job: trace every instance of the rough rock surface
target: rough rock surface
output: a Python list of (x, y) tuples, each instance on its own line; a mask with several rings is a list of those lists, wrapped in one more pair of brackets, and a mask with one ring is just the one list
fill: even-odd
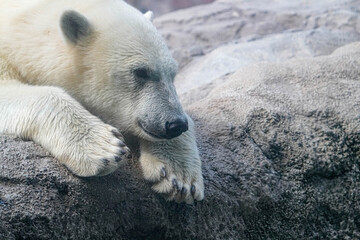
[(212, 2), (215, 0), (145, 0), (147, 1), (141, 0), (124, 0), (126, 1), (137, 8), (143, 12), (150, 10), (154, 12), (155, 16), (159, 16), (165, 13), (167, 13), (175, 10), (184, 8), (188, 8), (195, 5), (203, 4)]
[[(355, 33), (360, 32), (360, 19), (359, 15), (360, 7), (359, 1), (355, 0), (327, 0), (315, 1), (307, 0), (303, 1), (271, 0), (257, 0), (253, 1), (249, 0), (240, 1), (236, 0), (220, 0), (210, 4), (197, 6), (189, 9), (181, 10), (167, 14), (156, 19), (154, 23), (163, 34), (172, 49), (181, 67), (185, 66), (194, 57), (205, 54), (218, 47), (229, 43), (244, 42), (256, 40), (278, 33), (283, 33), (287, 31), (294, 31), (313, 30), (321, 28), (340, 31), (345, 34), (340, 33), (339, 38), (342, 37), (346, 39), (346, 33), (350, 32)], [(319, 44), (322, 49), (325, 45), (330, 49), (334, 43), (320, 43), (316, 41), (314, 44)]]
[[(201, 46), (201, 54), (195, 54), (185, 62), (176, 82), (187, 110), (197, 124), (198, 140), (203, 163), (206, 199), (191, 206), (167, 202), (150, 190), (149, 185), (142, 179), (136, 158), (129, 161), (126, 166), (108, 177), (86, 179), (74, 177), (45, 151), (34, 143), (0, 135), (0, 239), (244, 239), (360, 239), (360, 67), (360, 43), (348, 44), (329, 55), (335, 48), (358, 39), (360, 24), (357, 14), (359, 1), (323, 1), (309, 5), (284, 1), (241, 1), (241, 7), (237, 1), (217, 1), (207, 7), (184, 10), (164, 16), (170, 29), (162, 24), (162, 32), (176, 32), (176, 26), (183, 29), (178, 42), (168, 41), (171, 47), (185, 53), (192, 46)], [(258, 36), (250, 41), (246, 34), (232, 35), (223, 26), (238, 20), (230, 9), (235, 9), (244, 16), (263, 16), (263, 21), (255, 21), (247, 29)], [(220, 37), (210, 43), (195, 34), (202, 24), (204, 33), (210, 25)], [(187, 14), (189, 18), (194, 12), (193, 19), (187, 23), (182, 20)], [(185, 85), (195, 76), (194, 86)], [(196, 20), (199, 28), (189, 23)], [(302, 26), (303, 17), (309, 22)], [(284, 14), (292, 8), (293, 14)]]
[(226, 80), (223, 76), (230, 74), (240, 69), (255, 63), (264, 62), (283, 62), (293, 58), (300, 58), (327, 55), (333, 52), (336, 48), (348, 43), (360, 40), (360, 34), (353, 32), (345, 32), (320, 28), (319, 29), (303, 31), (289, 32), (273, 35), (259, 40), (242, 43), (232, 43), (219, 47), (205, 55), (194, 59), (182, 69), (176, 78), (175, 82), (180, 98), (185, 105), (201, 99), (208, 94), (211, 89)]

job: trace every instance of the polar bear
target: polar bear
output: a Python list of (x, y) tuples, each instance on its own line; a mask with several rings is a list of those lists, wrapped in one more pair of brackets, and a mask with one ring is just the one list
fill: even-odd
[(0, 5), (0, 133), (16, 135), (37, 142), (53, 154), (56, 158), (76, 175), (85, 177), (106, 175), (112, 173), (122, 164), (129, 148), (124, 144), (134, 140), (139, 143), (140, 163), (145, 178), (153, 183), (152, 189), (163, 194), (169, 200), (191, 203), (195, 200), (203, 200), (204, 190), (200, 159), (196, 144), (193, 122), (181, 107), (173, 83), (177, 66), (163, 40), (151, 22), (152, 13), (148, 13), (144, 15), (121, 0), (63, 0), (59, 1), (45, 0), (1, 0)]

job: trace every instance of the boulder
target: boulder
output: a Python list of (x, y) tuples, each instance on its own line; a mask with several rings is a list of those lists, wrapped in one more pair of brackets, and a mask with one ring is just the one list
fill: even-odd
[[(222, 232), (217, 228), (215, 239), (360, 239), (360, 191), (360, 127), (359, 123), (360, 99), (360, 72), (358, 66), (360, 58), (360, 42), (338, 49), (332, 56), (289, 61), (281, 64), (259, 64), (240, 70), (230, 76), (228, 80), (211, 91), (207, 97), (190, 105), (187, 109), (198, 124), (200, 144), (204, 153), (208, 196), (207, 201), (215, 200), (220, 189), (224, 192), (218, 204), (224, 213), (220, 218), (225, 227)], [(230, 232), (232, 223), (238, 231)], [(216, 220), (212, 219), (214, 229)]]
[(180, 71), (175, 80), (175, 84), (181, 100), (185, 105), (201, 99), (207, 95), (212, 89), (227, 80), (224, 77), (252, 64), (263, 62), (271, 62), (275, 63), (282, 62), (295, 58), (301, 58), (327, 55), (333, 52), (336, 48), (355, 41), (360, 41), (360, 35), (356, 32), (347, 32), (322, 28), (313, 30), (297, 31), (271, 35), (258, 40), (241, 43), (230, 43), (223, 46), (219, 47), (205, 55), (195, 58)]
[(241, 1), (235, 0), (220, 0), (210, 4), (193, 7), (188, 9), (180, 10), (161, 16), (155, 19), (154, 23), (163, 34), (179, 63), (180, 67), (184, 67), (188, 63), (195, 57), (205, 54), (219, 47), (230, 43), (254, 41), (277, 33), (283, 33), (287, 31), (294, 31), (315, 30), (319, 28), (325, 28), (329, 30), (334, 30), (353, 33), (360, 32), (360, 18), (358, 13), (360, 9), (358, 1), (344, 0), (301, 1), (273, 0), (245, 0)]
[(127, 0), (125, 1), (134, 6), (143, 12), (150, 10), (154, 12), (155, 16), (159, 16), (165, 13), (167, 13), (178, 9), (187, 8), (196, 5), (209, 3), (215, 1), (213, 0), (180, 0), (182, 1), (174, 0), (149, 0), (145, 1), (139, 0)]
[[(230, 0), (164, 15), (170, 29), (161, 28), (165, 35), (182, 27), (183, 38), (176, 42), (168, 41), (171, 47), (186, 52), (192, 46), (201, 46), (182, 68), (176, 82), (184, 106), (196, 123), (199, 147), (203, 163), (205, 199), (192, 205), (167, 202), (160, 196), (152, 192), (148, 183), (143, 180), (136, 156), (110, 176), (95, 178), (77, 178), (37, 144), (9, 136), (0, 136), (0, 239), (229, 239), (360, 239), (360, 104), (360, 43), (346, 44), (359, 39), (355, 1), (321, 1), (309, 5), (281, 0), (234, 1)], [(244, 16), (263, 16), (250, 24), (248, 30), (259, 36), (249, 41), (245, 34), (222, 35), (229, 19), (236, 22), (239, 17), (231, 17), (234, 9)], [(205, 29), (211, 25), (221, 38), (208, 44), (196, 35), (202, 23)], [(271, 16), (278, 16), (280, 27), (263, 34), (261, 24), (277, 25), (270, 22)], [(188, 11), (194, 14), (186, 25), (182, 11)], [(297, 16), (307, 15), (308, 24), (301, 25)], [(312, 20), (323, 27), (308, 27)], [(297, 9), (296, 13), (286, 15), (290, 9)], [(283, 29), (282, 24), (288, 24), (290, 30)], [(196, 20), (199, 28), (194, 28)]]

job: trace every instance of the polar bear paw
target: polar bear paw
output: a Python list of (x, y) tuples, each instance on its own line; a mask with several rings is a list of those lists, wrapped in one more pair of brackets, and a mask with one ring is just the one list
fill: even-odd
[(80, 134), (81, 138), (76, 138), (73, 142), (68, 145), (66, 153), (64, 157), (59, 157), (60, 160), (65, 159), (61, 162), (75, 174), (82, 177), (99, 176), (107, 175), (113, 172), (123, 164), (125, 158), (129, 156), (130, 150), (124, 143), (122, 135), (120, 134), (118, 130), (109, 125), (101, 123), (88, 129), (85, 134)]
[(197, 156), (193, 159), (178, 161), (180, 159), (165, 159), (146, 152), (141, 154), (140, 161), (143, 172), (144, 178), (149, 181), (153, 182), (152, 189), (158, 193), (164, 194), (166, 199), (170, 201), (174, 200), (177, 202), (185, 202), (188, 204), (192, 204), (194, 200), (201, 201), (204, 197), (204, 186), (200, 160)]

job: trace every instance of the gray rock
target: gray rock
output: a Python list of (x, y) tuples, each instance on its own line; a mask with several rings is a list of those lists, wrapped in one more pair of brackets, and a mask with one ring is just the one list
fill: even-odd
[[(225, 210), (223, 216), (238, 210), (238, 215), (231, 215), (222, 232), (213, 239), (360, 239), (359, 225), (360, 204), (360, 126), (359, 121), (360, 103), (360, 72), (358, 67), (360, 56), (360, 42), (340, 49), (330, 56), (311, 59), (296, 60), (280, 64), (261, 64), (243, 69), (230, 76), (227, 82), (214, 89), (206, 98), (191, 105), (187, 109), (198, 124), (199, 130), (200, 145), (205, 153), (206, 176), (211, 176), (211, 181), (206, 183), (211, 197), (206, 201), (212, 201), (215, 196), (211, 192), (225, 191), (223, 202), (219, 201), (218, 205), (238, 206)], [(237, 234), (231, 231), (231, 223), (239, 223)]]
[(214, 1), (215, 0), (180, 0), (182, 1), (174, 0), (149, 0), (145, 1), (139, 0), (126, 0), (126, 3), (127, 2), (139, 9), (139, 10), (144, 12), (150, 10), (154, 12), (155, 16), (159, 16), (165, 13), (184, 8), (188, 8), (195, 5), (210, 3)]
[(201, 99), (207, 95), (214, 87), (226, 80), (225, 76), (249, 65), (261, 62), (281, 62), (296, 58), (312, 57), (322, 55), (327, 55), (333, 52), (337, 48), (351, 42), (360, 41), (360, 34), (356, 32), (339, 31), (335, 30), (331, 31), (325, 28), (308, 31), (304, 31), (288, 32), (280, 34), (276, 34), (254, 41), (242, 43), (234, 43), (225, 45), (217, 48), (204, 56), (196, 58), (184, 67), (177, 76), (175, 80), (177, 91), (183, 104), (187, 104)]
[(323, 27), (328, 29), (337, 30), (344, 32), (359, 32), (360, 28), (359, 24), (360, 20), (359, 16), (360, 6), (359, 1), (345, 0), (297, 1), (277, 0), (263, 0), (259, 1), (247, 0), (240, 1), (236, 0), (223, 0), (209, 4), (178, 11), (161, 16), (155, 19), (154, 23), (163, 34), (179, 63), (180, 67), (184, 66), (192, 60), (191, 49), (195, 46), (202, 49), (205, 54), (225, 44), (238, 41), (243, 42), (256, 40), (274, 34), (295, 30), (314, 30)]

